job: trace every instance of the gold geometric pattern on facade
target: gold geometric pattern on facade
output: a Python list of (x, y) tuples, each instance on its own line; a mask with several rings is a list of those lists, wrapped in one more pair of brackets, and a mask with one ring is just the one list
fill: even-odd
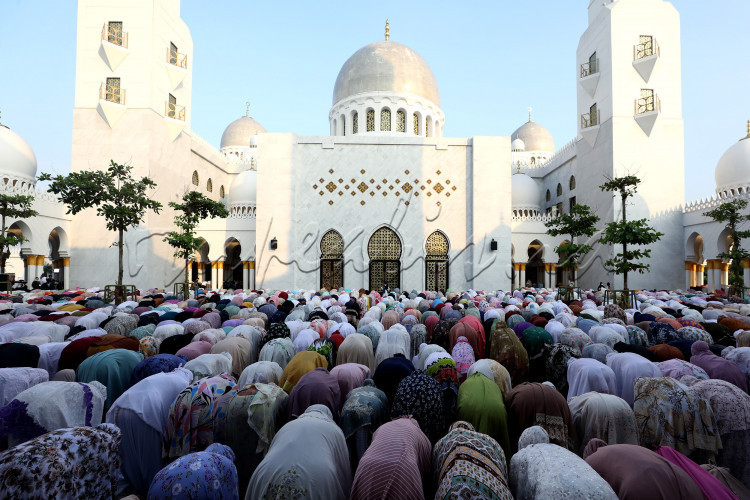
[(366, 128), (367, 132), (373, 132), (375, 129), (375, 119), (374, 110), (370, 109), (371, 110), (367, 110), (366, 117)]
[(358, 132), (358, 113), (355, 112), (353, 115), (352, 120), (352, 124), (353, 134), (357, 134)]
[(413, 114), (413, 134), (415, 135), (419, 135), (419, 119), (417, 114)]
[(397, 110), (397, 127), (396, 131), (399, 132), (405, 132), (406, 128), (406, 123), (405, 113), (403, 110), (399, 110), (398, 112)]
[(361, 202), (360, 200), (360, 205), (364, 206), (365, 205), (365, 201), (363, 199)]
[[(400, 198), (401, 194), (419, 196), (421, 190), (425, 192), (429, 198), (433, 193), (437, 196), (444, 195), (449, 198), (452, 191), (457, 191), (457, 186), (448, 179), (426, 179), (425, 181), (415, 178), (411, 181), (403, 181), (399, 178), (393, 179), (384, 178), (377, 183), (374, 178), (359, 178), (353, 177), (346, 181), (341, 177), (331, 180), (320, 179), (311, 186), (321, 196), (326, 196), (325, 192), (342, 197), (347, 193), (352, 197), (368, 193), (372, 198), (379, 190), (385, 198), (390, 194)], [(360, 169), (359, 174), (363, 176), (367, 173), (365, 169)], [(436, 170), (435, 175), (442, 175), (442, 170)], [(336, 201), (328, 199), (329, 205), (333, 205)], [(410, 170), (404, 170), (404, 175), (410, 175)], [(328, 173), (332, 174), (336, 171), (331, 168)], [(364, 202), (360, 199), (360, 205), (364, 206)], [(437, 199), (436, 205), (441, 206)]]

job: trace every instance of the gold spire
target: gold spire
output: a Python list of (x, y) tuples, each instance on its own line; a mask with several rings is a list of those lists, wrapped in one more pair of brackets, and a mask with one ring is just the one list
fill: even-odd
[(249, 115), (250, 101), (246, 101), (246, 117), (249, 117)]
[(528, 113), (528, 121), (530, 122), (532, 121), (531, 118), (532, 107), (529, 106), (527, 109)]
[(389, 21), (389, 19), (387, 19), (385, 25), (385, 40), (388, 41), (390, 36)]
[(748, 120), (747, 123), (747, 134), (746, 139), (749, 138), (750, 138), (750, 120)]

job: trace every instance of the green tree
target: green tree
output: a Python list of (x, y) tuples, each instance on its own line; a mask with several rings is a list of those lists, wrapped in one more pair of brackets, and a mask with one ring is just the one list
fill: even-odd
[(748, 207), (748, 201), (743, 199), (736, 199), (729, 202), (723, 203), (714, 209), (703, 213), (704, 216), (709, 217), (718, 222), (726, 225), (732, 239), (732, 244), (728, 251), (718, 254), (718, 257), (731, 261), (729, 268), (729, 286), (742, 288), (744, 285), (744, 272), (742, 263), (742, 259), (750, 258), (750, 253), (741, 247), (741, 243), (742, 239), (750, 237), (750, 230), (741, 230), (740, 228), (745, 222), (750, 221), (750, 215), (744, 215), (740, 213)]
[(649, 225), (647, 219), (627, 221), (627, 199), (634, 196), (641, 181), (638, 177), (631, 175), (610, 179), (600, 186), (601, 190), (620, 197), (622, 216), (621, 221), (614, 221), (607, 224), (599, 242), (612, 245), (618, 244), (622, 246), (622, 251), (606, 261), (604, 266), (611, 272), (618, 274), (623, 274), (623, 289), (628, 291), (628, 272), (644, 273), (649, 270), (650, 265), (638, 260), (650, 257), (651, 249), (632, 249), (632, 246), (643, 246), (655, 243), (664, 235)]
[(575, 270), (584, 256), (591, 251), (592, 246), (586, 243), (576, 243), (576, 239), (585, 236), (590, 238), (596, 231), (596, 223), (601, 219), (592, 212), (590, 206), (575, 204), (567, 214), (560, 214), (547, 224), (547, 233), (552, 236), (568, 235), (570, 240), (556, 247), (555, 251), (559, 256), (561, 264)]
[(223, 203), (211, 200), (199, 192), (195, 191), (188, 191), (183, 195), (181, 203), (170, 202), (169, 206), (179, 213), (175, 215), (174, 223), (181, 230), (169, 232), (163, 240), (175, 249), (174, 256), (185, 260), (185, 282), (189, 281), (188, 277), (189, 263), (194, 253), (202, 244), (202, 239), (195, 235), (196, 226), (204, 219), (217, 217), (224, 218), (228, 217), (229, 211)]
[(8, 253), (10, 248), (21, 244), (28, 240), (21, 234), (9, 233), (6, 224), (6, 219), (24, 219), (33, 217), (39, 214), (30, 207), (34, 200), (33, 196), (17, 194), (12, 195), (8, 194), (0, 194), (0, 217), (2, 221), (0, 233), (0, 273), (5, 273), (5, 267)]
[(118, 271), (117, 286), (123, 286), (123, 264), (124, 234), (128, 229), (138, 226), (143, 220), (147, 209), (159, 214), (163, 204), (149, 198), (148, 191), (157, 186), (148, 176), (137, 180), (132, 177), (132, 166), (117, 164), (112, 160), (106, 170), (90, 170), (70, 173), (66, 176), (58, 175), (53, 177), (47, 173), (40, 175), (39, 180), (51, 182), (48, 191), (56, 195), (68, 208), (67, 213), (74, 215), (88, 208), (96, 208), (97, 214), (105, 219), (107, 230), (118, 232), (118, 240), (111, 245), (118, 247)]

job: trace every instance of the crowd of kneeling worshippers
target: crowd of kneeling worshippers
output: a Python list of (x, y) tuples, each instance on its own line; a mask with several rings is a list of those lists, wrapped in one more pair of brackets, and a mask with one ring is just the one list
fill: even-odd
[(0, 498), (258, 499), (262, 498), (377, 499), (461, 498), (524, 499), (677, 499), (750, 498), (750, 304), (692, 290), (637, 292), (629, 308), (604, 303), (603, 292), (586, 291), (574, 300), (559, 300), (554, 290), (436, 292), (344, 290), (325, 291), (200, 291), (186, 301), (154, 289), (139, 291), (137, 300), (108, 305), (98, 290), (57, 293), (38, 291), (0, 298)]

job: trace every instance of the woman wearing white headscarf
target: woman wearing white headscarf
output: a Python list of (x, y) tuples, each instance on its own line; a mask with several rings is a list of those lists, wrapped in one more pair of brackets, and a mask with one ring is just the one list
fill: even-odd
[(589, 392), (573, 398), (568, 401), (578, 441), (578, 450), (581, 455), (590, 439), (597, 438), (608, 444), (639, 444), (637, 427), (633, 410), (624, 400), (614, 395), (595, 392)]
[(595, 359), (589, 358), (570, 358), (568, 361), (567, 378), (569, 386), (567, 398), (569, 402), (574, 397), (590, 392), (596, 392), (608, 394), (612, 394), (616, 392), (616, 381), (614, 371), (606, 365)]
[(662, 373), (656, 365), (640, 355), (633, 353), (611, 353), (607, 355), (607, 365), (615, 372), (616, 386), (615, 394), (623, 399), (632, 407), (634, 399), (634, 383), (637, 377), (661, 377)]
[(524, 500), (562, 498), (575, 498), (617, 500), (617, 496), (608, 483), (603, 479), (581, 458), (564, 448), (547, 442), (542, 434), (546, 432), (541, 427), (536, 426), (526, 429), (519, 440), (519, 450), (512, 458), (510, 464), (510, 485), (515, 500)]
[(343, 433), (333, 420), (330, 410), (326, 406), (317, 404), (309, 407), (301, 416), (282, 427), (274, 437), (267, 455), (258, 466), (252, 476), (245, 495), (246, 500), (289, 497), (326, 500), (345, 499), (349, 497), (351, 486), (351, 476), (348, 450)]
[(163, 467), (162, 454), (162, 434), (171, 404), (180, 393), (184, 389), (192, 382), (193, 373), (181, 367), (169, 373), (159, 373), (145, 378), (123, 393), (114, 403), (106, 415), (106, 422), (117, 425), (123, 434), (120, 446), (120, 468), (125, 480), (139, 493), (146, 493), (155, 475)]

